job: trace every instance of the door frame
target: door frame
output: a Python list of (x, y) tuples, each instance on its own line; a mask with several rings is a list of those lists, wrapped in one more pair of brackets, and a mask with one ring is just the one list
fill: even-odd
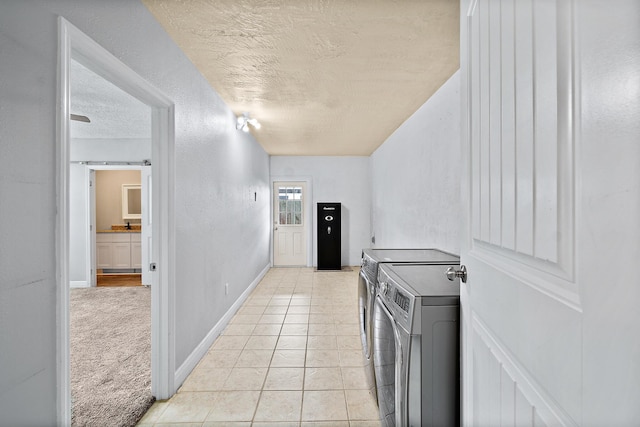
[(306, 176), (270, 176), (270, 191), (271, 197), (270, 222), (271, 226), (270, 231), (271, 238), (270, 253), (270, 258), (271, 266), (274, 266), (274, 253), (275, 237), (274, 230), (275, 194), (273, 194), (273, 190), (275, 182), (304, 182), (306, 187), (306, 193), (304, 196), (304, 203), (303, 208), (306, 213), (305, 219), (306, 257), (306, 267), (311, 267), (313, 264), (313, 237), (312, 233), (313, 227), (313, 214), (312, 177)]
[(69, 115), (70, 111), (70, 62), (72, 57), (148, 106), (152, 108), (152, 156), (154, 185), (152, 198), (154, 219), (152, 227), (154, 237), (153, 260), (158, 266), (151, 292), (152, 353), (151, 357), (152, 381), (152, 394), (158, 399), (168, 399), (175, 391), (175, 363), (174, 304), (175, 262), (174, 180), (174, 105), (171, 100), (84, 33), (60, 16), (58, 20), (58, 62), (57, 69), (56, 194), (57, 206), (56, 229), (56, 285), (57, 289), (56, 362), (56, 401), (58, 425), (70, 425), (71, 417), (69, 334), (69, 189), (70, 143)]

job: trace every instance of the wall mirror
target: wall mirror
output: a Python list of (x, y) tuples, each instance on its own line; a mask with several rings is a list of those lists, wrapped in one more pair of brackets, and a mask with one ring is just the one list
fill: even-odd
[(122, 184), (122, 215), (123, 219), (141, 219), (141, 184)]

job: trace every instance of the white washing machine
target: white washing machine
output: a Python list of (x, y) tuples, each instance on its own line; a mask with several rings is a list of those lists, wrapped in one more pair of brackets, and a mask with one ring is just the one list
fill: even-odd
[(361, 269), (359, 275), (358, 293), (360, 320), (360, 330), (368, 382), (372, 392), (376, 392), (374, 371), (372, 355), (372, 322), (374, 301), (378, 286), (378, 268), (380, 264), (394, 263), (398, 264), (405, 263), (416, 263), (446, 265), (459, 264), (459, 257), (437, 249), (375, 249), (371, 248), (362, 250)]
[(459, 296), (460, 282), (459, 278), (448, 279), (445, 274), (448, 267), (459, 268), (458, 263), (449, 265), (399, 264), (384, 264), (379, 267), (378, 279), (379, 287), (374, 306), (373, 319), (373, 357), (379, 409), (382, 424), (386, 426), (457, 426), (460, 422)]

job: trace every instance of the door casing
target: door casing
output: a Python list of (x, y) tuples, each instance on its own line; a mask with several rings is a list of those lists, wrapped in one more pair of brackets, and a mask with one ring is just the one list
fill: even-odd
[(152, 111), (152, 154), (154, 185), (152, 198), (153, 208), (153, 233), (154, 237), (153, 258), (158, 267), (153, 279), (152, 297), (152, 394), (158, 399), (166, 399), (175, 393), (174, 288), (175, 264), (174, 196), (173, 192), (174, 170), (174, 106), (172, 101), (110, 53), (62, 17), (58, 17), (58, 22), (57, 131), (56, 158), (57, 170), (56, 269), (58, 302), (57, 343), (57, 425), (71, 425), (71, 404), (69, 354), (69, 178), (70, 144), (69, 120), (70, 108), (70, 62), (72, 58), (103, 77), (150, 107)]

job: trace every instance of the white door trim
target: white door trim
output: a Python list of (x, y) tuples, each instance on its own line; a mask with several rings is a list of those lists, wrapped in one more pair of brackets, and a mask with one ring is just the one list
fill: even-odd
[(275, 208), (274, 203), (274, 197), (273, 190), (275, 182), (304, 182), (306, 186), (306, 191), (304, 203), (304, 210), (306, 214), (305, 220), (306, 246), (306, 266), (310, 268), (313, 264), (313, 202), (312, 181), (312, 177), (308, 176), (270, 176), (271, 207), (270, 219), (271, 229), (271, 238), (270, 253), (271, 266), (273, 266), (274, 256), (274, 217), (273, 217)]
[(153, 257), (158, 266), (152, 293), (152, 394), (158, 399), (166, 399), (175, 392), (174, 291), (175, 232), (174, 227), (173, 189), (174, 171), (174, 106), (172, 101), (94, 41), (62, 17), (58, 18), (58, 26), (57, 127), (56, 162), (57, 168), (56, 179), (57, 200), (56, 239), (57, 314), (57, 385), (56, 389), (57, 425), (71, 425), (71, 407), (69, 353), (69, 178), (70, 144), (69, 120), (70, 106), (70, 62), (72, 57), (152, 108), (152, 154), (154, 187), (152, 199), (154, 220), (153, 225), (154, 244)]

